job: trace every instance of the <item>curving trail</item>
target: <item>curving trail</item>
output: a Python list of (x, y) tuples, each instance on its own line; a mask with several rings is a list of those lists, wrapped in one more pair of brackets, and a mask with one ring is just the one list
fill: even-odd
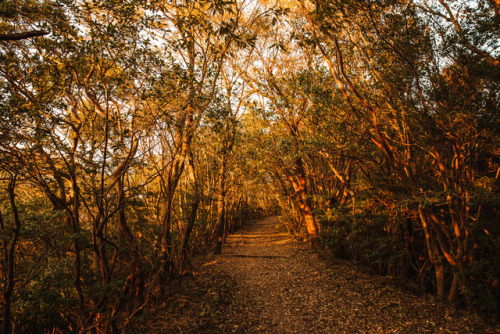
[(360, 272), (354, 267), (342, 262), (328, 263), (313, 252), (306, 245), (279, 231), (279, 217), (269, 217), (249, 224), (228, 238), (222, 253), (204, 266), (229, 276), (236, 284), (229, 303), (222, 311), (216, 323), (207, 328), (198, 328), (197, 332), (244, 333), (494, 333), (499, 331), (485, 325), (476, 317), (433, 301), (429, 297), (416, 296), (397, 287), (387, 278), (368, 275)]

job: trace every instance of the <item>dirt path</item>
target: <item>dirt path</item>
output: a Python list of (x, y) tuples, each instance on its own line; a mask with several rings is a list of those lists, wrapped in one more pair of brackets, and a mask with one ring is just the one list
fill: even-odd
[(500, 333), (500, 328), (489, 327), (478, 317), (434, 301), (431, 296), (417, 296), (394, 284), (394, 279), (366, 274), (346, 262), (322, 259), (305, 244), (297, 241), (288, 235), (279, 232), (279, 217), (272, 217), (250, 223), (228, 238), (221, 254), (206, 261), (193, 279), (185, 280), (180, 291), (165, 303), (166, 307), (153, 316), (157, 321), (140, 332), (159, 333), (370, 333)]
[(278, 217), (271, 217), (250, 224), (236, 233), (229, 237), (221, 255), (209, 265), (221, 270), (233, 278), (237, 286), (227, 313), (221, 318), (220, 332), (255, 333), (444, 333), (450, 332), (463, 333), (496, 332), (483, 326), (478, 319), (425, 298), (413, 295), (388, 283), (389, 278), (375, 277), (361, 273), (345, 263), (327, 264), (305, 245), (294, 240), (288, 235), (278, 232)]

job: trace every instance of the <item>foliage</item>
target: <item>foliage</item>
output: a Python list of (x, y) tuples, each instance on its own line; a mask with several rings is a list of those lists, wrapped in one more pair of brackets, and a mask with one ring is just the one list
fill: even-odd
[(499, 309), (499, 249), (500, 131), (498, 39), (498, 9), (493, 2), (441, 1), (384, 1), (373, 3), (346, 0), (330, 1), (162, 1), (0, 1), (0, 234), (2, 254), (0, 281), (4, 333), (15, 327), (42, 332), (124, 331), (148, 304), (167, 299), (171, 280), (191, 272), (190, 257), (219, 250), (226, 235), (251, 217), (280, 213), (290, 218), (287, 229), (306, 236), (315, 248), (325, 247), (376, 272), (411, 280), (444, 299), (492, 312)]

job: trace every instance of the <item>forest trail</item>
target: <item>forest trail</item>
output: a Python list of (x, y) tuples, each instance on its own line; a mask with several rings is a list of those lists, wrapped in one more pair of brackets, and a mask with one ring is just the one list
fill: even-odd
[(498, 329), (488, 326), (476, 316), (432, 300), (431, 296), (418, 296), (394, 284), (394, 279), (366, 274), (344, 261), (323, 259), (306, 244), (298, 241), (288, 234), (279, 231), (279, 217), (268, 217), (248, 224), (228, 237), (222, 253), (203, 264), (201, 272), (197, 274), (180, 299), (169, 301), (173, 306), (193, 294), (200, 297), (200, 291), (204, 289), (201, 299), (189, 305), (204, 305), (201, 312), (191, 310), (186, 314), (188, 308), (168, 317), (170, 326), (173, 318), (177, 319), (176, 327), (168, 330), (164, 327), (157, 332), (166, 333), (174, 332), (191, 333), (499, 333)]
[(297, 241), (288, 234), (280, 232), (278, 228), (279, 217), (269, 217), (247, 225), (229, 237), (221, 255), (211, 264), (231, 276), (237, 284), (238, 288), (221, 327), (221, 332), (252, 333), (361, 333), (474, 332), (486, 331), (486, 328), (478, 328), (474, 321), (458, 311), (413, 295), (388, 284), (388, 279), (364, 274), (353, 267), (341, 263), (329, 265), (303, 243)]

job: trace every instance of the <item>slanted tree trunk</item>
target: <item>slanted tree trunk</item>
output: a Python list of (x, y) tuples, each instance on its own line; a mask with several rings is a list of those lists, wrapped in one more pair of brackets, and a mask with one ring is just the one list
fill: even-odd
[(319, 230), (316, 223), (310, 199), (307, 190), (307, 181), (303, 164), (302, 158), (298, 157), (295, 161), (295, 170), (296, 178), (289, 174), (287, 175), (295, 191), (295, 193), (300, 210), (304, 218), (310, 244), (313, 249), (321, 250)]

